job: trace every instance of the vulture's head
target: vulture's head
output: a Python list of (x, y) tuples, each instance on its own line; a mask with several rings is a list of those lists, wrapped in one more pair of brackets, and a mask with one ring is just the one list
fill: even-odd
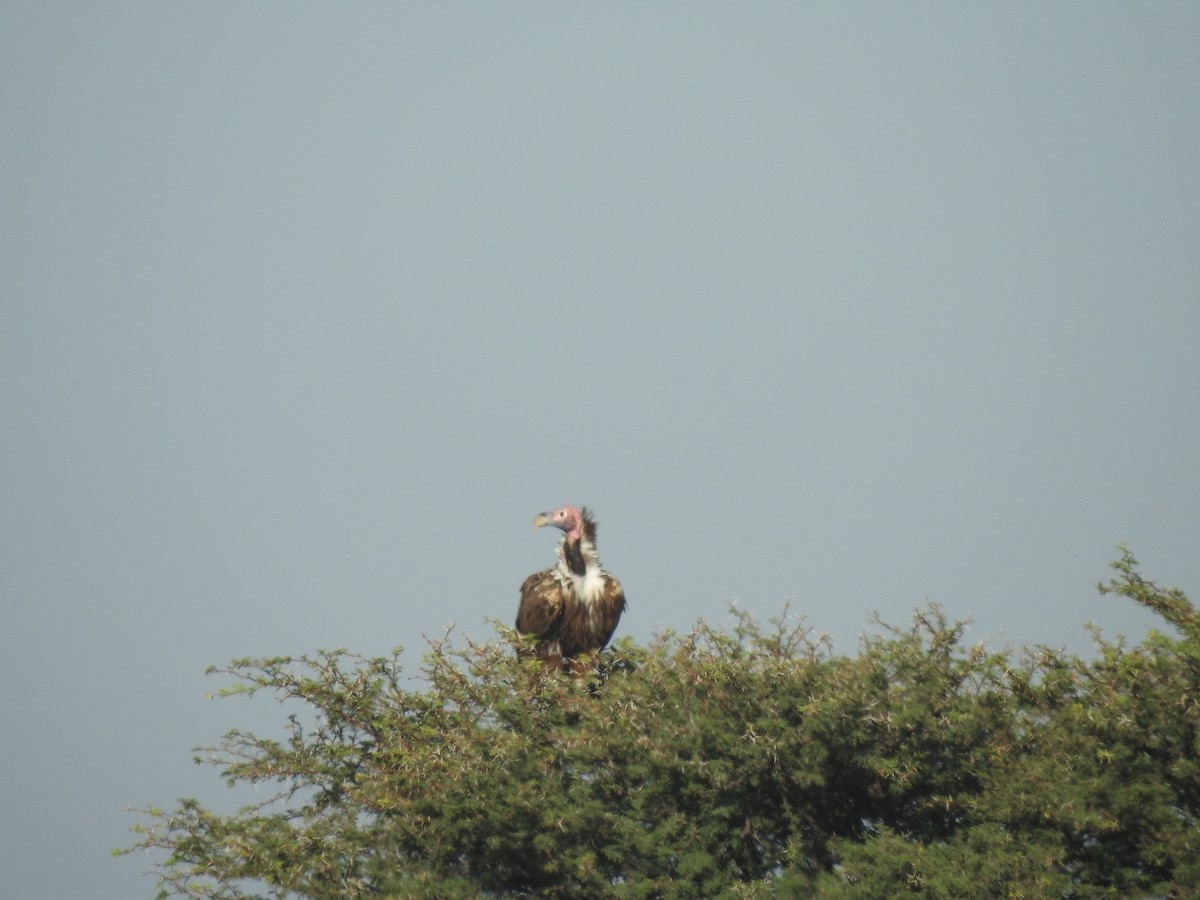
[(580, 510), (573, 506), (567, 505), (551, 512), (539, 513), (535, 518), (534, 523), (535, 527), (550, 525), (561, 529), (569, 540), (576, 541), (580, 540), (583, 518)]

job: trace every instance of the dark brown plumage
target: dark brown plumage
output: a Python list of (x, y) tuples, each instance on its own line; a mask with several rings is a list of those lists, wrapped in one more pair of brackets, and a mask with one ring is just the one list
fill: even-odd
[(601, 567), (596, 550), (596, 524), (589, 511), (567, 505), (553, 512), (538, 514), (534, 526), (552, 525), (564, 531), (558, 550), (559, 562), (555, 567), (529, 576), (522, 585), (521, 598), (516, 620), (517, 631), (537, 637), (537, 653), (547, 664), (570, 671), (572, 659), (600, 651), (612, 637), (626, 604), (623, 590), (617, 579)]

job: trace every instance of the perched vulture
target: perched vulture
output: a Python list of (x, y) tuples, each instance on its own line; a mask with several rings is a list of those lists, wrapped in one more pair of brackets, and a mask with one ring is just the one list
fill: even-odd
[(552, 525), (562, 530), (563, 537), (558, 549), (559, 562), (556, 567), (530, 575), (523, 583), (516, 621), (517, 631), (537, 637), (538, 656), (556, 668), (570, 670), (570, 660), (584, 654), (598, 652), (608, 643), (626, 606), (623, 590), (617, 579), (601, 567), (596, 548), (596, 524), (589, 510), (568, 505), (549, 513), (541, 513), (534, 520), (535, 527)]

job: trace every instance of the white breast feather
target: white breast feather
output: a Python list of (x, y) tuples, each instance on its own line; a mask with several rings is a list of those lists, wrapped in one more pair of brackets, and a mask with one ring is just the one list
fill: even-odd
[(588, 567), (583, 576), (572, 574), (572, 579), (577, 598), (585, 605), (590, 608), (603, 594), (605, 586), (605, 573), (597, 567)]
[(606, 580), (609, 576), (600, 566), (599, 561), (594, 544), (585, 539), (580, 548), (585, 564), (585, 570), (583, 575), (576, 574), (567, 566), (564, 552), (561, 545), (558, 552), (560, 562), (555, 574), (563, 587), (572, 590), (577, 601), (584, 605), (588, 611), (589, 626), (595, 616), (596, 604), (605, 591)]

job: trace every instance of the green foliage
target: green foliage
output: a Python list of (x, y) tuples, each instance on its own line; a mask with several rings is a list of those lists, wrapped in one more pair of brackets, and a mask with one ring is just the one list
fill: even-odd
[(1133, 649), (1097, 637), (1097, 654), (1088, 660), (1043, 647), (1012, 654), (963, 644), (964, 627), (932, 608), (916, 614), (910, 626), (867, 639), (856, 657), (838, 656), (799, 622), (783, 617), (764, 628), (742, 615), (728, 631), (701, 624), (685, 635), (664, 634), (644, 649), (624, 640), (602, 658), (590, 679), (560, 676), (515, 653), (516, 635), (488, 645), (435, 643), (414, 678), (402, 674), (399, 656), (367, 659), (340, 651), (295, 659), (240, 660), (218, 671), (234, 679), (226, 694), (266, 693), (299, 704), (282, 742), (234, 731), (198, 758), (235, 784), (269, 787), (268, 800), (222, 817), (187, 799), (170, 812), (147, 810), (136, 848), (163, 851), (159, 897), (464, 897), (526, 895), (572, 898), (889, 897), (911, 892), (936, 897), (1193, 896), (1200, 890), (1200, 617), (1182, 594), (1144, 581), (1127, 551), (1101, 592), (1122, 595), (1157, 613), (1178, 635), (1153, 634)]

